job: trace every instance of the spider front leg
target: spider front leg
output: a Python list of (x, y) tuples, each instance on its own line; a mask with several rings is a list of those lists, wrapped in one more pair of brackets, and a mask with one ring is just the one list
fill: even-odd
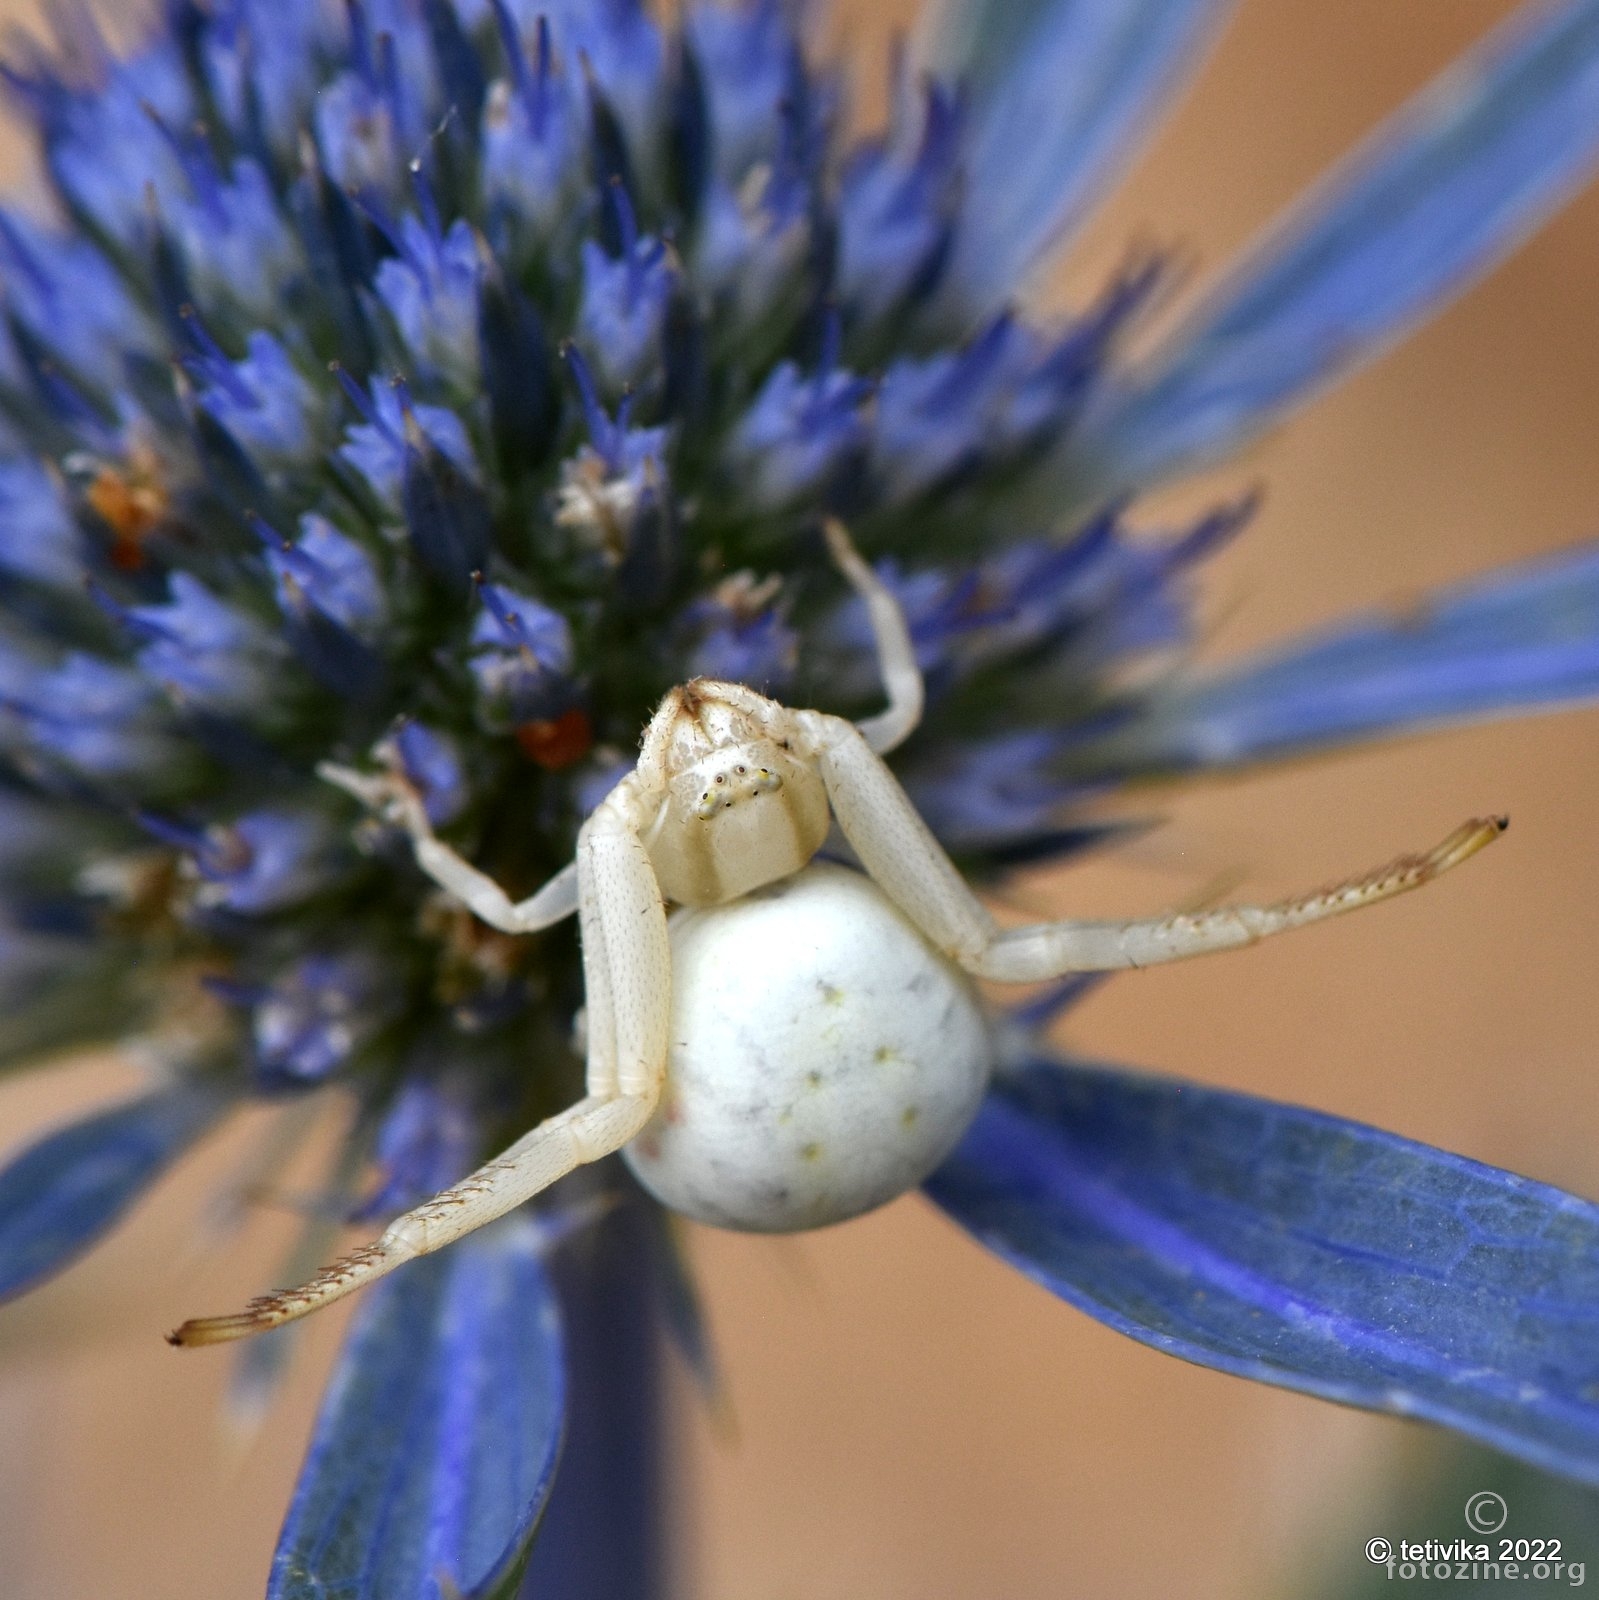
[(559, 870), (534, 895), (515, 903), (498, 884), (435, 836), (424, 803), (412, 785), (397, 772), (364, 773), (326, 761), (317, 767), (318, 776), (361, 801), (379, 814), (403, 827), (411, 838), (417, 863), (434, 882), (465, 904), (474, 914), (500, 931), (513, 934), (537, 932), (564, 919), (578, 908), (577, 867), (576, 860)]
[(1249, 945), (1269, 936), (1371, 905), (1419, 887), (1478, 852), (1505, 830), (1507, 818), (1473, 819), (1426, 854), (1405, 857), (1334, 888), (1264, 906), (1228, 906), (1205, 912), (1123, 922), (1063, 920), (1001, 931), (980, 904), (896, 780), (850, 722), (810, 712), (803, 714), (837, 821), (868, 872), (933, 943), (974, 976), (1004, 983), (1035, 982), (1071, 973), (1137, 968)]
[(543, 1123), (463, 1181), (395, 1220), (377, 1241), (351, 1252), (299, 1287), (258, 1298), (239, 1314), (188, 1321), (167, 1337), (174, 1345), (195, 1346), (238, 1339), (298, 1319), (506, 1214), (574, 1169), (615, 1152), (641, 1131), (655, 1110), (665, 1069), (670, 1007), (670, 958), (664, 906), (650, 861), (626, 807), (607, 800), (588, 821), (579, 836), (576, 879), (589, 1024), (586, 1098)]
[(833, 560), (866, 606), (876, 648), (879, 670), (889, 702), (888, 709), (857, 724), (860, 734), (872, 750), (884, 755), (899, 746), (915, 730), (922, 716), (925, 696), (923, 679), (901, 605), (857, 551), (843, 524), (833, 518), (824, 523), (824, 534)]

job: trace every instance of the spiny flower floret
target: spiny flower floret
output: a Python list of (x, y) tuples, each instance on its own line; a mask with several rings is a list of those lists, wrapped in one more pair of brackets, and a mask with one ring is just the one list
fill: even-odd
[(367, 394), (340, 367), (338, 376), (356, 414), (364, 420), (350, 424), (340, 455), (360, 472), (386, 512), (397, 513), (401, 508), (408, 452), (438, 451), (467, 476), (476, 476), (479, 470), (469, 435), (460, 415), (452, 409), (424, 403), (405, 408), (397, 381), (374, 378)]
[(397, 1010), (397, 998), (389, 971), (376, 950), (358, 949), (337, 954), (321, 953), (306, 956), (277, 978), (273, 985), (253, 999), (251, 1027), (262, 1081), (313, 1082), (324, 1078), (351, 1059)]

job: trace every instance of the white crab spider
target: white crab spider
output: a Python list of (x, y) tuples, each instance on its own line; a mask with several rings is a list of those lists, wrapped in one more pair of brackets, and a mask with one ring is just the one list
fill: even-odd
[[(742, 685), (700, 679), (670, 691), (645, 730), (639, 759), (580, 829), (575, 861), (520, 904), (433, 834), (420, 799), (402, 779), (325, 765), (322, 775), (405, 826), (423, 871), (495, 929), (532, 934), (578, 912), (587, 1003), (586, 1098), (538, 1126), (465, 1180), (394, 1221), (379, 1238), (326, 1268), (300, 1287), (259, 1298), (240, 1314), (189, 1321), (168, 1338), (182, 1346), (227, 1341), (299, 1318), (507, 1213), (577, 1167), (624, 1149), (646, 1184), (689, 1213), (743, 1228), (799, 1228), (841, 1219), (914, 1186), (949, 1150), (974, 1112), (990, 1070), (989, 1048), (967, 977), (1024, 984), (1075, 972), (1141, 967), (1240, 946), (1412, 890), (1472, 855), (1504, 830), (1503, 818), (1470, 821), (1428, 854), (1404, 858), (1351, 883), (1294, 900), (1127, 922), (1065, 920), (1002, 930), (974, 895), (880, 757), (908, 737), (922, 714), (922, 682), (900, 608), (836, 525), (827, 534), (834, 559), (868, 607), (889, 707), (858, 725), (820, 711), (790, 709)], [(845, 1095), (833, 1128), (859, 1136), (831, 1193), (805, 1186), (800, 1165), (814, 1147), (776, 1139), (771, 1125), (785, 1118), (784, 1091), (721, 1119), (737, 1150), (689, 1146), (664, 1160), (653, 1122), (665, 1096), (680, 1115), (685, 1094), (715, 1113), (718, 1082), (751, 1076), (740, 1060), (705, 1061), (705, 1038), (672, 1039), (672, 1023), (703, 1034), (706, 1016), (731, 1011), (760, 1030), (764, 1070), (797, 1082), (826, 1030), (763, 1014), (769, 995), (747, 965), (751, 907), (771, 937), (802, 916), (814, 932), (809, 949), (786, 952), (785, 965), (804, 988), (850, 938), (845, 963), (868, 978), (894, 967), (900, 988), (922, 989), (920, 1002), (896, 1008), (916, 1028), (919, 1012), (934, 1020), (915, 1037), (937, 1114), (924, 1118), (913, 1149), (882, 1134), (883, 1118)], [(869, 878), (812, 862), (835, 820)], [(748, 1185), (750, 1153), (783, 1166), (763, 1189)], [(668, 934), (668, 903), (682, 927)]]

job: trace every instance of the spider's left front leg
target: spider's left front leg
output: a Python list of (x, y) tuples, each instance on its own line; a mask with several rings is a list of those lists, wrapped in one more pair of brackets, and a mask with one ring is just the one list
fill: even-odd
[(423, 801), (413, 786), (398, 772), (367, 773), (325, 761), (316, 768), (319, 776), (398, 825), (409, 835), (418, 865), (435, 883), (462, 902), (482, 920), (504, 933), (519, 934), (538, 932), (564, 919), (578, 908), (577, 865), (575, 861), (555, 873), (537, 892), (521, 901), (514, 901), (496, 881), (475, 867), (435, 835)]
[(1430, 852), (1401, 858), (1339, 886), (1264, 906), (1246, 905), (1133, 921), (1063, 920), (1001, 930), (978, 901), (892, 774), (853, 725), (842, 719), (812, 712), (796, 714), (805, 728), (840, 827), (869, 874), (936, 946), (974, 976), (1004, 983), (1030, 983), (1070, 973), (1138, 968), (1249, 945), (1272, 935), (1374, 904), (1419, 887), (1475, 854), (1505, 830), (1505, 818), (1470, 820)]
[(506, 1214), (576, 1168), (617, 1151), (645, 1127), (656, 1106), (665, 1069), (670, 1008), (670, 956), (664, 906), (649, 859), (625, 800), (613, 795), (586, 822), (578, 840), (577, 885), (589, 1025), (586, 1097), (547, 1120), (464, 1180), (393, 1221), (377, 1241), (349, 1253), (299, 1287), (258, 1298), (239, 1314), (188, 1321), (167, 1337), (173, 1344), (190, 1346), (234, 1340), (298, 1319)]

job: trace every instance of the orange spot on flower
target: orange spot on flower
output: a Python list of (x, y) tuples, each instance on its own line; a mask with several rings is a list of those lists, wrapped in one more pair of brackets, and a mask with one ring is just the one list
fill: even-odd
[(110, 556), (113, 566), (122, 571), (135, 571), (146, 565), (145, 542), (170, 511), (170, 498), (159, 478), (157, 461), (147, 451), (136, 451), (125, 468), (106, 464), (100, 469), (86, 492), (87, 502), (113, 535)]
[(515, 736), (520, 749), (531, 761), (547, 770), (558, 771), (570, 766), (587, 754), (593, 743), (593, 728), (587, 713), (579, 709), (573, 709), (552, 720), (535, 720), (523, 723), (516, 728)]

